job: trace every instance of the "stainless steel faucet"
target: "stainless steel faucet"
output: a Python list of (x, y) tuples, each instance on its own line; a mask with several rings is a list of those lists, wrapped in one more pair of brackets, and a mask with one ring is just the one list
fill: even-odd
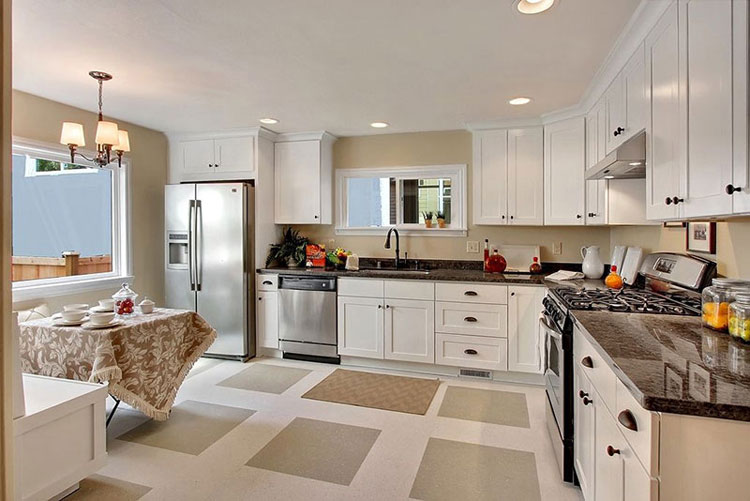
[(400, 246), (399, 233), (396, 227), (392, 227), (388, 230), (386, 240), (384, 246), (385, 249), (391, 249), (391, 233), (395, 233), (396, 242), (395, 253), (395, 267), (397, 270), (400, 266)]

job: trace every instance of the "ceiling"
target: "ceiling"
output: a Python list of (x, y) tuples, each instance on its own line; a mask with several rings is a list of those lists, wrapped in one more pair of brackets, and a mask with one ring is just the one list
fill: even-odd
[[(258, 117), (277, 117), (281, 122), (270, 128), (279, 132), (325, 130), (341, 136), (376, 133), (368, 124), (378, 120), (392, 124), (385, 132), (462, 129), (466, 123), (505, 118), (529, 118), (576, 104), (641, 0), (560, 0), (548, 13), (532, 16), (518, 15), (509, 0), (74, 0), (14, 0), (13, 5), (13, 80), (17, 89), (92, 111), (96, 109), (96, 83), (86, 74), (93, 69), (108, 71), (116, 77), (104, 87), (104, 108), (107, 115), (163, 131), (206, 131), (258, 125)], [(513, 108), (507, 100), (520, 95), (534, 98), (530, 104)]]

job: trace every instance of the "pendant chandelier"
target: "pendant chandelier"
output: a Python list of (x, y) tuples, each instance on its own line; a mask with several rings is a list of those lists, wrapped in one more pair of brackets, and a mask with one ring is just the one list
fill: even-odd
[(128, 132), (124, 130), (119, 130), (117, 124), (103, 119), (102, 108), (102, 92), (103, 82), (114, 78), (110, 74), (99, 71), (92, 71), (88, 74), (98, 82), (98, 121), (95, 138), (97, 148), (95, 158), (89, 158), (77, 151), (79, 147), (85, 146), (84, 132), (82, 124), (71, 122), (63, 122), (60, 143), (69, 146), (71, 163), (75, 163), (76, 154), (102, 168), (113, 162), (112, 155), (113, 150), (118, 164), (121, 168), (123, 154), (130, 151)]

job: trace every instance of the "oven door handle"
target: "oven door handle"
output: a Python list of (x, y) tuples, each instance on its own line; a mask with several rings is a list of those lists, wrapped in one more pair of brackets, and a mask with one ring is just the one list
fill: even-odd
[(562, 340), (562, 336), (555, 328), (550, 325), (545, 316), (541, 316), (539, 321), (540, 321), (541, 326), (544, 330), (546, 332), (556, 339), (558, 340)]

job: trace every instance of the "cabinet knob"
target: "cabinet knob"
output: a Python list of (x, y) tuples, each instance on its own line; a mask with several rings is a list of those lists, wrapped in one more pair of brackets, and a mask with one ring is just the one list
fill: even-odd
[(390, 305), (386, 305), (386, 309), (390, 309)]
[(506, 217), (507, 216), (503, 215), (502, 214), (501, 219), (505, 219)]
[(582, 391), (584, 390), (579, 390), (579, 398), (583, 398), (589, 396), (589, 393)]
[(613, 447), (614, 446), (608, 445), (606, 449), (607, 454), (611, 457), (615, 455), (616, 454), (620, 454), (620, 450)]
[(316, 215), (315, 214), (314, 219), (319, 219), (319, 217), (320, 216)]
[(378, 310), (379, 309), (382, 309), (382, 305), (378, 304), (380, 305), (377, 305)]
[(513, 220), (514, 218), (513, 214), (512, 216), (511, 214), (510, 219)]
[(665, 202), (666, 205), (671, 205), (672, 203), (672, 199), (670, 197), (666, 197)]
[(263, 298), (262, 297), (258, 297), (258, 301), (261, 301)]
[(214, 167), (213, 166), (213, 164), (209, 163), (208, 166), (210, 168)]
[(618, 415), (618, 422), (623, 426), (628, 429), (632, 431), (638, 431), (637, 423), (635, 417), (630, 410), (627, 409), (622, 411)]
[(592, 403), (594, 401), (586, 397), (582, 397), (584, 398), (582, 400), (584, 405), (588, 405)]
[(613, 133), (614, 136), (618, 136), (622, 134), (625, 130), (624, 128), (620, 127), (618, 127)]
[(577, 219), (581, 219), (582, 217), (582, 215), (581, 214), (577, 214), (576, 217)]
[(468, 316), (464, 318), (464, 321), (472, 323), (477, 322), (477, 320), (476, 318), (471, 316)]
[(477, 350), (473, 349), (468, 349), (464, 350), (464, 353), (468, 355), (476, 355), (478, 354)]
[(742, 191), (742, 187), (736, 187), (731, 184), (728, 184), (725, 189), (726, 193), (729, 195), (731, 195), (736, 192), (740, 192)]
[(672, 199), (672, 203), (676, 205), (682, 202), (684, 202), (684, 199), (676, 196), (675, 195)]
[(581, 361), (581, 363), (584, 367), (589, 368), (593, 368), (593, 361), (590, 356), (585, 356)]
[(515, 292), (511, 292), (510, 294), (511, 296), (515, 296), (516, 293)]
[(586, 215), (588, 215), (588, 217), (592, 218), (596, 216), (596, 214), (592, 212), (590, 212)]

